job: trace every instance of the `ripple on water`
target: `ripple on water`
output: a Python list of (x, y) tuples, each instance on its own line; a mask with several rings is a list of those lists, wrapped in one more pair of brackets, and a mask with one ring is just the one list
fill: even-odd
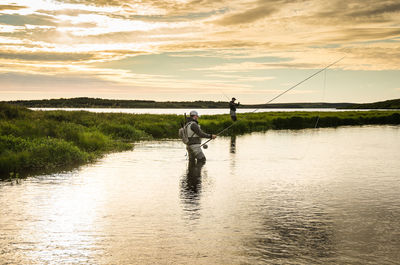
[(133, 151), (111, 154), (95, 163), (67, 173), (40, 176), (23, 180), (18, 184), (3, 181), (0, 185), (0, 260), (6, 264), (134, 264), (168, 263), (174, 264), (397, 264), (400, 259), (400, 228), (398, 224), (400, 217), (400, 185), (398, 177), (400, 156), (400, 128), (393, 126), (369, 126), (332, 129), (289, 131), (271, 131), (234, 137), (219, 137), (204, 151), (208, 160), (205, 166), (199, 169), (188, 168), (183, 145), (178, 141), (139, 142)]

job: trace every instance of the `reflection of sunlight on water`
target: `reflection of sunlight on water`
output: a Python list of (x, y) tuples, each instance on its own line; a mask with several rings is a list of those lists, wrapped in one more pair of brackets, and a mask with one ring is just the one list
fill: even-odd
[(379, 126), (293, 131), (271, 131), (234, 137), (220, 137), (210, 143), (206, 152), (207, 164), (198, 171), (189, 171), (184, 146), (178, 141), (154, 141), (136, 143), (133, 151), (111, 154), (94, 164), (83, 167), (73, 172), (27, 179), (18, 185), (0, 184), (0, 246), (0, 260), (7, 264), (156, 264), (160, 263), (183, 264), (291, 264), (328, 263), (337, 264), (358, 263), (378, 263), (393, 264), (398, 260), (399, 232), (398, 221), (400, 217), (398, 176), (400, 155), (399, 127)]
[(66, 263), (88, 263), (95, 255), (97, 246), (96, 233), (93, 229), (99, 225), (95, 223), (97, 213), (101, 200), (98, 200), (98, 196), (102, 196), (102, 186), (95, 182), (90, 183), (88, 179), (76, 179), (77, 176), (67, 174), (67, 176), (60, 174), (47, 179), (40, 177), (28, 180), (17, 186), (11, 202), (5, 207), (18, 207), (19, 214), (6, 216), (9, 231), (15, 244), (24, 251), (20, 256), (19, 264), (40, 264), (53, 263), (57, 260), (61, 260)]

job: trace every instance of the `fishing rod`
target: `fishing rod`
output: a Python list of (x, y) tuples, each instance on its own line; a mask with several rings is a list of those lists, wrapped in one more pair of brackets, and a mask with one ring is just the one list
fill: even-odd
[[(300, 82), (289, 88), (276, 96), (267, 102), (265, 105), (270, 103), (280, 97), (293, 89), (306, 81), (310, 79), (316, 75), (334, 65), (339, 62), (345, 58), (345, 56), (344, 56), (338, 60), (319, 70)], [(233, 126), (236, 123), (233, 123), (221, 131), (216, 134), (216, 136), (217, 136), (224, 132)], [(202, 144), (200, 145), (202, 146), (214, 139), (211, 138)], [(262, 107), (260, 107), (249, 113), (254, 113), (261, 108)]]
[[(344, 55), (343, 57), (336, 61), (330, 64), (324, 68), (316, 72), (310, 76), (298, 83), (288, 89), (276, 96), (272, 99), (270, 100), (266, 103), (264, 104), (268, 104), (270, 103), (281, 96), (293, 89), (299, 85), (310, 79), (316, 75), (332, 66), (340, 61), (346, 57)], [(260, 109), (259, 107), (252, 112), (250, 113), (253, 113)]]

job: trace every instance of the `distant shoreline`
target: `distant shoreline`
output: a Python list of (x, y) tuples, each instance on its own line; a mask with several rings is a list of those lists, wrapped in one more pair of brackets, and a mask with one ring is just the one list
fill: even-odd
[[(120, 100), (82, 97), (80, 98), (70, 98), (35, 100), (26, 100), (6, 101), (0, 102), (31, 108), (154, 108), (158, 109), (169, 108), (178, 108), (183, 109), (187, 108), (206, 109), (228, 108), (228, 101), (181, 101), (183, 102), (173, 101), (160, 102), (149, 100)], [(305, 102), (295, 103), (282, 103), (260, 104), (243, 104), (238, 107), (242, 109), (256, 109), (260, 108), (267, 109), (297, 109), (312, 108), (321, 109), (325, 108), (346, 109), (400, 109), (400, 99), (394, 99), (385, 101), (370, 103), (359, 104), (351, 103), (329, 103), (319, 102), (309, 103)]]

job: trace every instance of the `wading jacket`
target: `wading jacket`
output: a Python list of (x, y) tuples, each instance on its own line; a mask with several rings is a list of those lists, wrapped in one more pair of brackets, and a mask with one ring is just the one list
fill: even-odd
[(236, 111), (236, 107), (240, 105), (240, 103), (235, 103), (234, 101), (230, 101), (229, 104), (230, 110), (232, 111)]
[(190, 117), (187, 118), (187, 123), (192, 123), (188, 126), (187, 127), (187, 132), (188, 138), (189, 140), (188, 145), (199, 144), (201, 144), (201, 138), (212, 138), (212, 134), (208, 134), (202, 131), (198, 122)]

